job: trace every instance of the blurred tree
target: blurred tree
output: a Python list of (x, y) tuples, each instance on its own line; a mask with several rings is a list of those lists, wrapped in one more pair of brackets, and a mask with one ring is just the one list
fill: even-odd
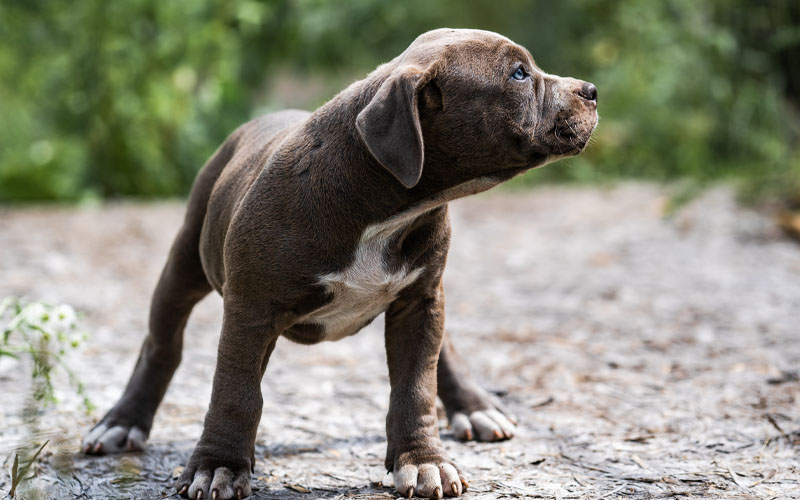
[(11, 103), (0, 131), (0, 199), (73, 198), (89, 195), (165, 195), (183, 192), (204, 158), (212, 151), (219, 139), (247, 110), (245, 86), (237, 80), (240, 63), (238, 34), (230, 28), (234, 13), (208, 2), (131, 0), (126, 2), (84, 1), (67, 4), (44, 0), (3, 4), (0, 58), (0, 92), (5, 103)]
[[(652, 2), (648, 0), (572, 0), (563, 2), (497, 1), (361, 0), (337, 2), (330, 0), (149, 0), (105, 1), (5, 0), (0, 6), (0, 102), (4, 111), (0, 123), (0, 200), (79, 199), (87, 197), (164, 196), (186, 193), (197, 170), (228, 133), (265, 105), (270, 78), (289, 71), (299, 79), (339, 82), (328, 75), (360, 75), (402, 51), (418, 33), (441, 26), (482, 28), (497, 31), (529, 47), (544, 70), (594, 81), (600, 90), (601, 123), (591, 149), (562, 168), (551, 168), (523, 177), (519, 183), (559, 179), (593, 181), (631, 176), (659, 179), (690, 178), (702, 183), (725, 177), (740, 178), (751, 193), (800, 198), (800, 123), (796, 111), (800, 81), (800, 4), (794, 0), (728, 0)], [(305, 104), (314, 107), (333, 90), (324, 84)]]

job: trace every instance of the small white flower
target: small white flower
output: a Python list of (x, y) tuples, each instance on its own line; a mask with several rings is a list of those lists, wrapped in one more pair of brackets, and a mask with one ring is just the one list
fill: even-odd
[(73, 329), (76, 323), (77, 316), (75, 311), (72, 306), (65, 304), (52, 307), (51, 315), (52, 327), (58, 331), (63, 332), (67, 332), (72, 329)]
[(46, 328), (50, 326), (52, 320), (51, 315), (47, 308), (42, 303), (32, 303), (24, 308), (22, 312), (24, 322), (32, 326), (42, 328)]
[(77, 348), (81, 343), (87, 339), (86, 333), (73, 329), (68, 335), (68, 341), (71, 348)]

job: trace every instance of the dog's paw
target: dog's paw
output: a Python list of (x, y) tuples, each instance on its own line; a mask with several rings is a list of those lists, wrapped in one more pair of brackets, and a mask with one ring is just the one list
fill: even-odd
[(396, 462), (393, 473), (394, 485), (399, 494), (408, 498), (416, 497), (440, 499), (444, 496), (457, 497), (467, 490), (468, 484), (453, 463), (445, 458), (430, 457), (417, 462), (400, 459)]
[(496, 408), (491, 408), (469, 412), (455, 412), (450, 420), (450, 426), (456, 438), (463, 441), (475, 440), (488, 442), (506, 440), (513, 437), (516, 429), (516, 419), (509, 413)]
[(104, 419), (91, 430), (82, 441), (81, 450), (84, 454), (99, 455), (115, 453), (140, 451), (144, 450), (147, 437), (147, 433), (138, 427), (133, 425), (116, 424), (112, 421), (108, 421)]
[(250, 469), (246, 466), (220, 465), (218, 461), (212, 461), (198, 460), (195, 466), (190, 459), (190, 464), (186, 466), (176, 485), (177, 493), (182, 496), (194, 500), (207, 499), (218, 500), (241, 499), (251, 495), (250, 478)]

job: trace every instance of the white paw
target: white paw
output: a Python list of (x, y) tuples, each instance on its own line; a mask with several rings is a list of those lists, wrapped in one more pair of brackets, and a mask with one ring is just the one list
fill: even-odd
[(472, 412), (468, 415), (464, 413), (455, 413), (451, 420), (450, 425), (457, 439), (465, 441), (473, 440), (484, 441), (497, 441), (509, 439), (513, 437), (516, 430), (515, 424), (512, 420), (496, 409), (487, 409)]
[(140, 451), (144, 449), (147, 436), (142, 430), (135, 426), (115, 425), (110, 426), (104, 423), (100, 423), (92, 429), (82, 442), (81, 449), (83, 453), (98, 455), (134, 451)]
[(424, 463), (419, 465), (407, 464), (394, 471), (393, 476), (395, 488), (401, 495), (411, 498), (416, 495), (418, 497), (440, 499), (445, 496), (452, 497), (460, 496), (466, 489), (467, 485), (454, 466), (448, 463)]

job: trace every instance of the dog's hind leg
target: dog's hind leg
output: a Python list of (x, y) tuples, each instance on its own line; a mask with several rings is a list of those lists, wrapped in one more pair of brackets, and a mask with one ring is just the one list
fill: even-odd
[(212, 290), (203, 270), (199, 252), (199, 241), (208, 200), (215, 181), (228, 161), (235, 145), (230, 140), (214, 155), (199, 175), (191, 194), (184, 223), (174, 242), (152, 298), (149, 319), (149, 333), (144, 341), (132, 375), (121, 398), (83, 440), (81, 450), (88, 454), (100, 454), (139, 450), (143, 448), (151, 427), (154, 415), (181, 360), (184, 327), (195, 304)]
[(438, 394), (445, 407), (450, 425), (456, 437), (461, 440), (497, 441), (512, 438), (515, 430), (516, 419), (496, 398), (483, 389), (472, 379), (463, 363), (454, 350), (449, 335), (445, 332), (438, 362), (437, 373)]

